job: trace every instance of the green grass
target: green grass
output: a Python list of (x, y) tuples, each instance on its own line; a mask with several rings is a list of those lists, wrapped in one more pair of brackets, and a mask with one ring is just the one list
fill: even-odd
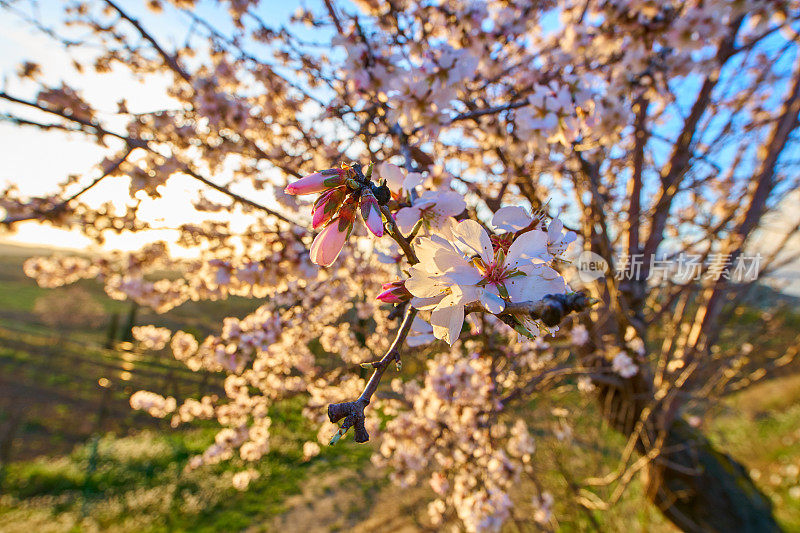
[[(302, 459), (302, 442), (315, 439), (315, 430), (301, 414), (302, 402), (283, 402), (273, 408), (271, 451), (254, 466), (261, 474), (244, 493), (230, 487), (231, 475), (245, 466), (236, 460), (190, 472), (183, 471), (188, 459), (213, 441), (214, 427), (175, 431), (146, 430), (129, 437), (102, 436), (93, 452), (93, 441), (79, 446), (70, 454), (13, 463), (7, 470), (0, 492), (0, 521), (3, 531), (89, 530), (140, 531), (235, 531), (247, 528), (268, 529), (276, 516), (293, 510), (287, 499), (331, 476), (350, 471), (356, 475), (341, 484), (335, 482), (321, 489), (324, 496), (336, 499), (339, 492), (356, 493), (355, 499), (341, 510), (339, 526), (346, 527), (371, 514), (391, 513), (385, 520), (398, 520), (397, 512), (418, 517), (424, 515), (425, 497), (406, 509), (376, 504), (381, 495), (403, 493), (380, 478), (360, 477), (371, 469), (368, 458), (372, 448), (347, 441), (335, 447), (324, 447), (321, 455), (306, 463)], [(789, 492), (798, 482), (788, 466), (800, 464), (800, 407), (795, 401), (800, 378), (762, 384), (729, 399), (707, 430), (717, 444), (752, 469), (760, 486), (775, 500), (777, 516), (787, 531), (800, 530), (800, 501)], [(614, 468), (622, 442), (619, 436), (598, 424), (591, 404), (572, 397), (574, 411), (583, 413), (574, 428), (575, 446), (561, 446), (549, 435), (539, 435), (535, 463), (542, 480), (556, 497), (556, 515), (563, 531), (587, 531), (593, 529), (586, 512), (570, 502), (570, 490), (558, 472), (558, 462), (568, 465), (573, 475), (605, 473)], [(670, 525), (645, 501), (640, 480), (635, 477), (620, 501), (610, 511), (592, 513), (604, 531), (644, 530), (673, 531)], [(517, 488), (518, 516), (531, 516), (532, 484), (523, 477)], [(517, 413), (532, 418), (545, 417), (551, 406), (536, 402)]]
[(750, 468), (751, 475), (762, 490), (773, 500), (777, 518), (786, 531), (800, 531), (800, 401), (800, 375), (776, 379), (760, 384), (731, 397), (723, 405), (722, 414), (713, 422), (711, 436), (720, 448), (741, 461)]
[(273, 409), (273, 432), (271, 438), (271, 451), (254, 466), (261, 476), (252, 481), (248, 491), (239, 492), (230, 485), (233, 472), (246, 468), (241, 461), (236, 460), (185, 472), (187, 461), (211, 444), (216, 430), (211, 427), (180, 431), (143, 431), (133, 436), (119, 438), (107, 435), (77, 447), (71, 454), (59, 457), (48, 457), (10, 464), (5, 473), (0, 500), (0, 521), (3, 532), (55, 526), (57, 530), (78, 529), (128, 531), (234, 531), (266, 523), (272, 517), (286, 510), (284, 502), (287, 497), (298, 492), (310, 476), (318, 476), (329, 470), (362, 468), (368, 461), (369, 449), (348, 443), (332, 448), (324, 448), (320, 455), (306, 462), (302, 456), (302, 442), (314, 439), (315, 431), (301, 415), (302, 405), (297, 402), (285, 402)]
[[(3, 329), (0, 335), (0, 371), (7, 383), (24, 387), (19, 391), (3, 391), (9, 402), (0, 402), (0, 426), (8, 421), (14, 402), (26, 402), (10, 464), (0, 473), (0, 531), (118, 531), (234, 531), (246, 528), (267, 529), (271, 519), (287, 510), (287, 499), (329, 472), (360, 471), (368, 465), (371, 449), (346, 440), (334, 448), (324, 447), (320, 455), (306, 462), (302, 456), (303, 442), (316, 439), (316, 429), (302, 414), (302, 401), (285, 401), (271, 409), (272, 426), (269, 452), (254, 466), (237, 459), (187, 472), (185, 466), (192, 456), (202, 453), (212, 442), (218, 428), (209, 423), (191, 429), (173, 430), (126, 406), (130, 393), (141, 388), (162, 391), (167, 370), (184, 368), (167, 354), (121, 359), (121, 354), (101, 349), (106, 327), (71, 331), (63, 337), (41, 323), (32, 311), (37, 299), (59, 289), (41, 289), (22, 272), (23, 252), (0, 256), (0, 301)], [(257, 300), (234, 298), (217, 302), (190, 302), (162, 316), (140, 308), (136, 324), (155, 323), (201, 336), (216, 331), (224, 315), (244, 316), (260, 304)], [(99, 377), (107, 377), (115, 384), (110, 399), (111, 413), (99, 435), (93, 428), (102, 392), (97, 386)], [(123, 324), (131, 304), (108, 299), (100, 285), (86, 280), (78, 283), (111, 313), (119, 313)], [(232, 488), (231, 479), (235, 472), (253, 467), (261, 474), (244, 493)], [(181, 396), (197, 394), (197, 385), (180, 381)], [(132, 376), (122, 380), (121, 373), (103, 365), (121, 366), (129, 363)], [(65, 396), (75, 403), (60, 403)]]

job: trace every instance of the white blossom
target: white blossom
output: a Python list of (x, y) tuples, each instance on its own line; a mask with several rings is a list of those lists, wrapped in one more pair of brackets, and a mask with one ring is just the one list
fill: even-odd
[(619, 351), (612, 359), (612, 368), (616, 373), (625, 378), (630, 378), (638, 372), (638, 367), (626, 353)]

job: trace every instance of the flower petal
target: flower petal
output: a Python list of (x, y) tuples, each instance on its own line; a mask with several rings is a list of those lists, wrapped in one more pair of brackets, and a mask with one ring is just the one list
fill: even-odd
[(493, 263), (493, 250), (490, 238), (485, 230), (478, 222), (468, 219), (457, 224), (453, 230), (453, 233), (458, 242), (467, 247), (470, 251), (478, 254), (488, 264)]
[(445, 245), (432, 238), (420, 238), (416, 247), (416, 253), (421, 265), (425, 265), (426, 269), (430, 272), (436, 270), (435, 256)]
[(412, 323), (411, 331), (407, 338), (406, 343), (408, 346), (413, 347), (424, 345), (434, 341), (435, 339), (432, 326), (417, 316)]
[(462, 295), (454, 293), (445, 297), (431, 314), (431, 324), (433, 327), (435, 336), (447, 342), (452, 346), (458, 338), (463, 325), (464, 317), (464, 306), (460, 302)]
[(476, 269), (464, 262), (463, 266), (460, 266), (447, 271), (443, 276), (453, 283), (463, 287), (466, 286), (475, 285), (481, 281), (483, 277)]
[(548, 226), (547, 230), (548, 234), (549, 242), (556, 242), (560, 239), (563, 228), (563, 224), (559, 218), (554, 218)]
[(563, 294), (567, 292), (568, 287), (563, 277), (557, 271), (546, 265), (540, 264), (534, 265), (529, 275), (515, 277), (506, 281), (506, 287), (509, 293), (509, 297), (512, 302), (520, 302), (537, 301), (549, 294)]
[(414, 190), (418, 186), (422, 184), (424, 180), (422, 174), (415, 172), (410, 172), (402, 182), (402, 188), (408, 191)]
[(339, 230), (339, 219), (335, 219), (318, 234), (312, 243), (310, 250), (310, 257), (312, 262), (321, 266), (330, 266), (338, 257), (344, 245), (349, 229), (342, 231)]
[[(369, 231), (377, 237), (382, 237), (384, 233), (383, 222), (379, 209), (375, 207), (362, 209), (362, 217)], [(366, 211), (367, 217), (363, 216)]]
[(446, 191), (439, 193), (437, 195), (434, 209), (438, 215), (444, 217), (455, 216), (463, 212), (466, 208), (466, 203), (462, 195), (454, 191)]
[(399, 192), (401, 189), (405, 178), (403, 170), (399, 166), (385, 162), (380, 165), (379, 174), (380, 179), (384, 179), (387, 181), (387, 185), (393, 192)]
[(434, 309), (437, 306), (444, 296), (443, 294), (437, 296), (428, 298), (413, 297), (409, 302), (412, 307), (421, 311), (430, 310)]
[(346, 176), (340, 169), (329, 169), (329, 170), (317, 172), (303, 177), (287, 185), (284, 190), (287, 194), (296, 195), (312, 194), (324, 191), (328, 189), (342, 185), (344, 183)]
[(527, 213), (525, 209), (519, 206), (506, 206), (498, 210), (495, 214), (492, 220), (492, 227), (497, 230), (503, 230), (511, 232), (520, 230), (528, 226), (532, 221), (532, 217)]
[(395, 218), (397, 224), (403, 234), (406, 235), (410, 234), (414, 226), (420, 219), (421, 213), (419, 208), (415, 206), (410, 207), (404, 207), (397, 212)]
[(486, 285), (488, 286), (479, 292), (479, 300), (486, 310), (493, 314), (497, 314), (503, 311), (505, 307), (505, 302), (496, 291), (498, 289), (493, 285)]
[(547, 234), (540, 230), (531, 230), (520, 235), (514, 240), (509, 249), (506, 257), (505, 266), (508, 268), (516, 268), (525, 272), (529, 271), (532, 265), (549, 261), (551, 257), (547, 250), (548, 240)]
[(426, 271), (422, 265), (418, 264), (411, 267), (411, 276), (406, 283), (406, 287), (411, 294), (416, 297), (425, 298), (433, 297), (441, 294), (447, 287), (447, 280), (433, 275)]

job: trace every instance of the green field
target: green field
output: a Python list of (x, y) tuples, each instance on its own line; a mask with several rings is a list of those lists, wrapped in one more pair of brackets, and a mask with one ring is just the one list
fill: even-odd
[[(181, 397), (219, 390), (220, 376), (190, 373), (166, 354), (151, 355), (105, 348), (106, 325), (61, 334), (44, 325), (33, 311), (36, 300), (50, 293), (25, 277), (20, 267), (27, 250), (4, 248), (0, 258), (0, 462), (0, 531), (332, 531), (411, 531), (425, 529), (426, 506), (432, 493), (426, 487), (401, 490), (389, 484), (384, 473), (370, 464), (371, 446), (353, 444), (348, 438), (309, 461), (303, 461), (302, 444), (316, 438), (317, 429), (302, 417), (300, 399), (273, 406), (271, 450), (255, 467), (261, 473), (245, 493), (233, 489), (229, 479), (244, 465), (233, 462), (186, 472), (187, 459), (212, 443), (215, 430), (212, 424), (177, 430), (127, 407), (130, 393), (141, 388), (165, 392)], [(787, 530), (800, 530), (800, 376), (788, 375), (759, 384), (728, 398), (705, 428), (722, 448), (744, 462), (775, 503), (778, 516)], [(597, 474), (598, 465), (610, 472), (619, 454), (622, 439), (602, 426), (593, 403), (567, 390), (556, 405), (533, 399), (517, 413), (533, 419), (547, 417), (555, 406), (582, 413), (574, 430), (574, 446), (562, 447), (548, 434), (537, 439), (536, 467), (556, 496), (556, 515), (563, 531), (593, 530), (593, 519), (606, 531), (673, 531), (656, 510), (643, 503), (639, 481), (634, 479), (624, 496), (610, 511), (590, 515), (570, 502), (570, 487), (559, 470), (574, 476)], [(136, 321), (179, 328), (201, 335), (213, 332), (223, 316), (243, 316), (260, 304), (255, 300), (232, 299), (224, 302), (189, 303), (161, 317), (140, 309)], [(514, 497), (519, 503), (515, 518), (506, 525), (507, 531), (535, 531), (530, 521), (532, 485), (523, 478)], [(99, 285), (84, 281), (80, 285), (102, 304), (110, 317), (117, 312), (123, 322), (130, 310), (128, 303), (109, 300)]]

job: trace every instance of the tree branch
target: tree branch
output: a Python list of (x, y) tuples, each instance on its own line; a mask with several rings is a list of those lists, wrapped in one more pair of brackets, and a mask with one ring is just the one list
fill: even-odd
[(402, 234), (387, 206), (382, 206), (381, 210), (386, 221), (387, 230), (389, 234), (402, 249), (410, 265), (417, 264), (419, 261), (414, 251), (409, 242)]
[(160, 45), (141, 25), (138, 21), (130, 16), (111, 0), (104, 0), (106, 4), (112, 8), (125, 20), (135, 27), (142, 37), (150, 43), (156, 51), (162, 58), (167, 66), (168, 66), (185, 80), (186, 82), (191, 83), (191, 78), (187, 72), (179, 65), (175, 57), (167, 53)]
[[(389, 363), (393, 361), (400, 361), (400, 349), (411, 329), (417, 310), (409, 306), (402, 324), (390, 348), (381, 359), (372, 363), (373, 373), (359, 398), (354, 401), (328, 405), (328, 418), (333, 424), (344, 420), (337, 435), (342, 436), (350, 427), (354, 428), (355, 442), (361, 443), (369, 441), (369, 435), (365, 427), (365, 419), (364, 410), (374, 394)], [(566, 294), (547, 295), (537, 302), (512, 303), (507, 305), (505, 310), (496, 316), (528, 315), (532, 318), (540, 320), (548, 326), (555, 326), (571, 313), (585, 310), (595, 302), (583, 292)], [(467, 305), (464, 313), (481, 312), (488, 313), (481, 304), (475, 303)]]
[(459, 114), (449, 120), (451, 124), (459, 121), (477, 118), (488, 115), (495, 114), (505, 111), (520, 108), (531, 104), (527, 98), (522, 100), (500, 105)]
[[(106, 129), (101, 125), (93, 121), (75, 117), (62, 111), (44, 106), (38, 103), (21, 99), (0, 91), (0, 99), (4, 99), (14, 103), (34, 108), (40, 111), (58, 116), (66, 120), (74, 122), (93, 129), (99, 136), (111, 136), (123, 140), (130, 148), (141, 148), (158, 155), (164, 156), (154, 148), (149, 141), (116, 133)], [(226, 187), (219, 185), (200, 175), (186, 163), (181, 161), (177, 156), (172, 157), (181, 165), (181, 171), (208, 186), (226, 195), (236, 201), (257, 209), (293, 225), (304, 228), (304, 226), (290, 219), (284, 215), (263, 205), (232, 192)]]
[[(535, 320), (541, 320), (546, 326), (551, 327), (558, 325), (567, 316), (573, 312), (581, 312), (587, 309), (597, 301), (581, 291), (567, 294), (552, 294), (544, 296), (540, 301), (531, 302), (507, 303), (504, 310), (495, 316), (501, 317), (506, 316), (528, 316)], [(467, 305), (465, 309), (465, 314), (478, 312), (492, 314), (479, 303), (475, 302)]]
[(105, 178), (116, 171), (125, 162), (135, 148), (129, 146), (125, 153), (115, 161), (104, 171), (102, 175), (97, 178), (80, 190), (61, 202), (51, 207), (40, 213), (36, 214), (21, 215), (14, 217), (9, 217), (1, 221), (0, 224), (9, 225), (18, 222), (35, 219), (57, 213), (66, 208), (71, 201), (76, 199), (83, 194), (92, 188)]
[(735, 41), (744, 17), (739, 16), (729, 24), (729, 34), (721, 42), (715, 58), (719, 69), (706, 77), (699, 91), (689, 114), (685, 120), (668, 162), (663, 168), (661, 176), (661, 187), (653, 209), (652, 224), (643, 248), (644, 258), (641, 279), (646, 280), (649, 274), (650, 261), (663, 239), (663, 235), (680, 180), (687, 170), (693, 154), (691, 147), (696, 137), (698, 125), (709, 106), (713, 91), (720, 79), (719, 72), (735, 52)]
[(416, 309), (409, 307), (393, 342), (384, 356), (378, 361), (371, 364), (374, 370), (361, 395), (356, 401), (328, 405), (328, 419), (333, 423), (337, 423), (344, 418), (339, 435), (347, 431), (350, 427), (354, 427), (354, 441), (360, 443), (367, 442), (370, 438), (365, 426), (364, 409), (369, 403), (377, 388), (386, 369), (391, 361), (400, 362), (400, 348), (411, 330), (411, 326), (417, 313)]

